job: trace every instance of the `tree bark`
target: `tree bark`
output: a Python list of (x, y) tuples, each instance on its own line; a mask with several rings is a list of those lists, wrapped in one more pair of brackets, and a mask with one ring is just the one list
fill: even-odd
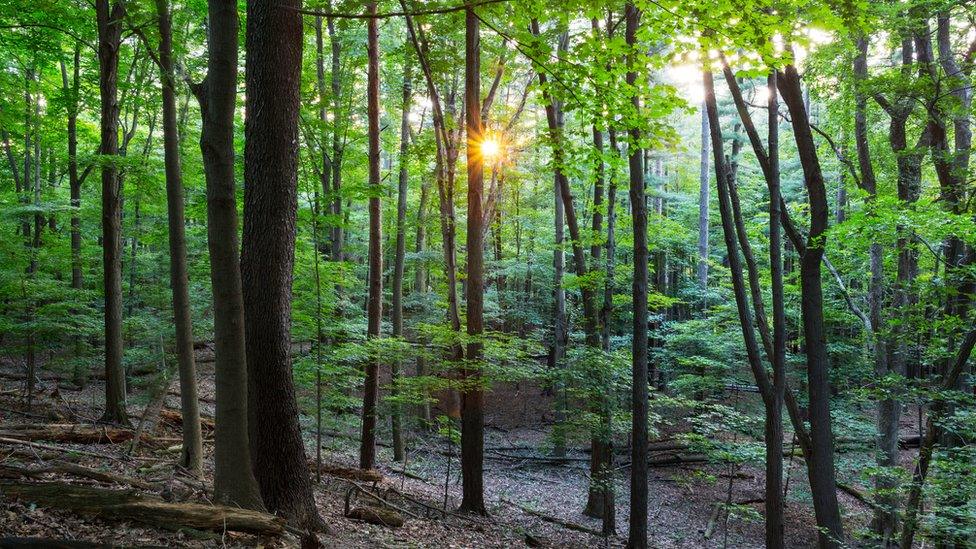
[[(729, 266), (742, 334), (751, 369), (757, 380), (766, 376), (753, 324), (738, 244), (748, 244), (743, 235), (738, 234), (734, 210), (735, 206), (732, 194), (734, 176), (725, 159), (719, 115), (711, 69), (706, 68), (703, 74), (705, 101), (714, 159), (720, 213)], [(767, 454), (767, 473), (772, 472), (771, 484), (778, 485), (773, 500), (780, 505), (775, 509), (773, 516), (781, 524), (773, 526), (767, 522), (767, 527), (773, 527), (771, 540), (768, 536), (766, 542), (769, 547), (783, 547), (780, 498), (782, 450), (782, 437), (774, 438), (780, 421), (777, 415), (777, 402), (772, 392), (761, 391), (766, 412), (766, 435), (774, 437), (766, 440)], [(758, 281), (753, 286), (754, 293), (758, 291)], [(776, 456), (768, 455), (776, 448)], [(750, 273), (756, 266), (750, 265)], [(770, 470), (774, 463), (778, 468)], [(778, 422), (772, 424), (774, 417)], [(773, 118), (774, 126), (777, 118)]]
[(777, 84), (790, 113), (797, 148), (804, 174), (810, 208), (810, 231), (805, 250), (801, 257), (801, 309), (806, 345), (811, 445), (811, 454), (808, 464), (816, 517), (820, 528), (819, 543), (822, 548), (840, 547), (845, 539), (837, 500), (830, 409), (829, 369), (824, 328), (821, 268), (829, 208), (821, 169), (807, 114), (798, 74), (794, 66), (788, 65), (777, 78)]
[(164, 146), (170, 254), (170, 273), (173, 298), (173, 308), (180, 381), (181, 407), (183, 419), (181, 465), (195, 476), (202, 475), (203, 452), (194, 357), (185, 232), (184, 204), (175, 93), (175, 79), (172, 60), (172, 21), (168, 0), (156, 0), (160, 34), (159, 57), (162, 87)]
[(208, 71), (203, 83), (192, 87), (201, 109), (202, 125), (200, 142), (207, 188), (207, 231), (214, 313), (215, 374), (214, 495), (218, 503), (256, 509), (264, 508), (252, 470), (248, 430), (247, 373), (242, 285), (239, 257), (238, 224), (235, 171), (234, 127), (237, 87), (239, 17), (235, 0), (208, 0), (208, 12), (211, 25), (208, 35)]
[[(102, 168), (102, 212), (104, 308), (105, 364), (106, 380), (104, 422), (128, 425), (129, 421), (125, 404), (125, 382), (122, 355), (121, 208), (121, 190), (115, 158), (111, 158)], [(100, 155), (117, 158), (119, 152), (118, 127), (118, 69), (123, 21), (126, 11), (123, 1), (96, 0), (96, 11), (98, 35), (99, 87), (101, 103), (100, 125), (101, 135)]]
[(484, 283), (483, 276), (484, 231), (482, 226), (484, 222), (483, 161), (480, 147), (484, 137), (481, 118), (480, 59), (480, 21), (469, 2), (465, 11), (465, 121), (467, 145), (467, 260), (466, 305), (467, 334), (470, 338), (466, 354), (467, 361), (462, 368), (461, 409), (461, 446), (462, 494), (461, 511), (486, 515), (483, 481), (484, 437), (483, 382), (479, 362), (482, 358), (483, 312)]
[(770, 179), (767, 183), (770, 199), (769, 213), (770, 217), (770, 261), (773, 316), (773, 356), (771, 361), (773, 372), (773, 397), (771, 405), (767, 407), (765, 422), (766, 456), (766, 485), (765, 489), (766, 535), (767, 549), (775, 549), (785, 547), (784, 533), (785, 529), (783, 477), (783, 439), (782, 412), (786, 389), (786, 343), (787, 331), (783, 274), (783, 252), (781, 222), (781, 201), (775, 199), (781, 195), (780, 182), (778, 125), (779, 121), (776, 74), (773, 70), (768, 77), (768, 156), (770, 167)]
[[(646, 549), (648, 545), (647, 531), (648, 519), (648, 306), (648, 284), (647, 209), (642, 158), (643, 151), (639, 145), (641, 134), (638, 127), (630, 127), (629, 132), (629, 178), (634, 240), (632, 369), (632, 429), (629, 533), (627, 547), (631, 549)], [(628, 1), (625, 7), (625, 33), (628, 50), (628, 69), (626, 80), (629, 86), (637, 86), (637, 55), (636, 45), (640, 13), (633, 3)], [(640, 98), (635, 90), (630, 99), (635, 112), (640, 112)]]
[(316, 529), (322, 524), (312, 497), (310, 477), (301, 432), (290, 358), (292, 279), (296, 237), (298, 130), (303, 31), (299, 0), (251, 0), (247, 6), (246, 33), (246, 83), (244, 228), (241, 263), (248, 376), (248, 423), (252, 468), (266, 506), (271, 513), (280, 514), (304, 529)]
[[(382, 253), (382, 213), (380, 201), (381, 186), (380, 159), (380, 135), (379, 50), (378, 19), (372, 18), (367, 22), (368, 34), (367, 45), (368, 55), (367, 78), (368, 158), (368, 182), (370, 189), (369, 208), (369, 238), (368, 261), (369, 270), (367, 312), (368, 319), (367, 338), (378, 339), (381, 334), (382, 308)], [(376, 409), (378, 390), (378, 357), (370, 357), (366, 365), (362, 416), (362, 431), (360, 451), (360, 468), (371, 469), (375, 466)], [(369, 13), (376, 14), (377, 2), (370, 2), (366, 8)]]

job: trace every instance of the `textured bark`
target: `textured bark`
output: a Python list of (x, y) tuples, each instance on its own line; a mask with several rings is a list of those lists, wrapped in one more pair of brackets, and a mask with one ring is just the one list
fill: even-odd
[(484, 222), (483, 159), (480, 148), (484, 136), (480, 112), (481, 104), (480, 75), (480, 21), (470, 4), (465, 11), (465, 122), (467, 145), (467, 261), (466, 306), (467, 334), (473, 339), (467, 344), (466, 362), (462, 370), (461, 409), (461, 447), (462, 495), (461, 510), (486, 515), (483, 480), (484, 438), (484, 412), (482, 380), (479, 362), (482, 358), (483, 312), (484, 279), (483, 274), (484, 232), (482, 226)]
[[(632, 367), (632, 428), (629, 532), (627, 545), (628, 549), (644, 549), (648, 547), (647, 527), (648, 523), (648, 290), (647, 207), (645, 197), (642, 151), (638, 144), (641, 136), (639, 128), (633, 127), (629, 129), (630, 144), (629, 149), (630, 197), (633, 221), (634, 245)], [(636, 44), (640, 13), (631, 1), (625, 6), (626, 42), (630, 50), (626, 80), (629, 86), (636, 86), (637, 76)], [(639, 111), (640, 101), (636, 92), (630, 97), (633, 108)]]
[[(104, 310), (105, 364), (106, 383), (105, 396), (105, 408), (102, 421), (126, 425), (129, 421), (125, 405), (125, 382), (122, 358), (122, 350), (121, 213), (121, 191), (117, 168), (111, 158), (102, 168), (102, 213)], [(99, 154), (114, 158), (119, 154), (118, 121), (119, 110), (118, 97), (118, 69), (125, 5), (122, 1), (96, 0), (98, 39), (101, 145)]]
[(808, 465), (817, 522), (820, 528), (819, 543), (822, 548), (840, 547), (845, 540), (836, 493), (836, 475), (834, 467), (833, 439), (830, 415), (830, 395), (826, 341), (824, 329), (822, 283), (820, 266), (823, 258), (828, 212), (826, 193), (819, 161), (811, 130), (798, 74), (794, 66), (788, 64), (776, 81), (790, 113), (797, 148), (804, 174), (810, 208), (810, 231), (805, 250), (801, 257), (801, 309), (806, 345), (811, 445), (811, 453)]
[(248, 430), (247, 373), (241, 272), (239, 266), (239, 250), (235, 168), (234, 131), (237, 85), (239, 17), (235, 0), (208, 0), (208, 14), (212, 25), (208, 37), (208, 73), (203, 83), (192, 88), (201, 108), (202, 128), (200, 141), (207, 191), (207, 231), (214, 313), (215, 372), (214, 499), (219, 503), (254, 509), (264, 509), (256, 481), (252, 472)]
[(241, 265), (248, 375), (248, 423), (252, 468), (265, 504), (269, 511), (283, 516), (303, 528), (314, 529), (321, 524), (312, 496), (310, 479), (301, 432), (290, 358), (292, 277), (295, 251), (297, 199), (298, 122), (303, 35), (302, 18), (298, 11), (300, 0), (253, 0), (247, 4), (246, 35), (246, 85), (244, 226)]
[(196, 476), (201, 476), (203, 455), (194, 355), (185, 234), (184, 203), (175, 94), (175, 84), (172, 60), (172, 22), (168, 0), (156, 0), (160, 37), (159, 53), (162, 87), (164, 144), (170, 259), (170, 274), (173, 297), (173, 308), (180, 381), (181, 407), (183, 419), (181, 465)]
[[(368, 33), (367, 46), (368, 54), (367, 77), (368, 159), (368, 182), (370, 189), (368, 263), (369, 270), (367, 308), (367, 337), (375, 339), (380, 337), (382, 316), (382, 278), (383, 274), (382, 253), (382, 211), (380, 201), (381, 185), (380, 162), (380, 145), (379, 40), (377, 19), (372, 18), (367, 23)], [(366, 365), (362, 415), (362, 428), (360, 452), (360, 468), (371, 469), (375, 466), (376, 411), (378, 388), (378, 358), (371, 357)], [(367, 7), (368, 12), (376, 14), (376, 2), (370, 2)]]
[[(393, 280), (392, 281), (392, 336), (398, 338), (403, 336), (403, 284), (406, 243), (406, 220), (407, 194), (409, 178), (408, 159), (410, 134), (409, 117), (412, 93), (412, 67), (408, 58), (404, 67), (400, 135), (398, 191), (396, 226), (396, 237)], [(401, 407), (393, 402), (391, 417), (394, 460), (400, 462), (404, 460), (404, 446), (401, 419)], [(395, 361), (391, 364), (393, 384), (390, 395), (396, 396), (396, 385), (400, 372), (400, 361)]]

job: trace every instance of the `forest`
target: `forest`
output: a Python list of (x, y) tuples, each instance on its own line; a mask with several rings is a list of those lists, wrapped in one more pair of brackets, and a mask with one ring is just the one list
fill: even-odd
[(976, 548), (976, 172), (972, 169), (976, 2), (951, 0), (0, 0), (0, 547), (339, 547)]

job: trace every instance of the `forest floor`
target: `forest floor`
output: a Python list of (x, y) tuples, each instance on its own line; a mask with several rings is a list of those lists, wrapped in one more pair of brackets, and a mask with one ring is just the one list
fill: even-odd
[[(319, 536), (325, 547), (621, 547), (626, 541), (629, 492), (629, 459), (624, 452), (616, 456), (617, 536), (606, 539), (599, 537), (600, 521), (582, 516), (588, 478), (586, 444), (580, 440), (561, 463), (546, 458), (548, 400), (533, 386), (503, 385), (488, 395), (485, 479), (488, 518), (455, 514), (461, 494), (456, 451), (436, 434), (412, 436), (406, 465), (394, 463), (389, 447), (381, 445), (378, 458), (383, 480), (374, 484), (323, 474), (314, 491), (321, 515), (333, 532)], [(22, 400), (23, 372), (12, 359), (1, 359), (0, 374), (0, 480), (6, 469), (38, 468), (66, 462), (143, 481), (143, 491), (154, 492), (175, 501), (208, 501), (205, 486), (186, 478), (175, 464), (179, 454), (179, 424), (148, 413), (145, 441), (132, 450), (131, 443), (83, 444), (37, 440), (33, 445), (15, 442), (18, 424), (92, 425), (99, 414), (103, 385), (96, 379), (81, 390), (45, 374), (29, 412)], [(689, 462), (651, 468), (649, 488), (649, 538), (652, 547), (763, 547), (763, 468)], [(85, 541), (120, 546), (242, 546), (293, 547), (299, 543), (295, 536), (263, 537), (240, 533), (158, 528), (138, 523), (96, 518), (0, 495), (0, 538), (22, 537)], [(789, 467), (790, 487), (786, 517), (788, 547), (812, 547), (816, 538), (813, 515), (805, 489), (805, 469), (799, 459)], [(401, 528), (379, 526), (344, 517), (347, 496), (353, 506), (372, 503), (356, 485), (398, 507), (406, 520)], [(356, 467), (357, 431), (351, 423), (344, 429), (329, 429), (323, 440), (323, 461), (331, 466)], [(213, 363), (199, 362), (202, 416), (213, 417)], [(32, 476), (29, 482), (46, 481), (113, 487), (108, 483), (53, 471)], [(870, 509), (845, 494), (841, 494), (846, 516), (856, 528), (864, 525)], [(130, 398), (129, 410), (137, 424), (149, 397), (136, 391)], [(205, 480), (212, 481), (212, 432), (205, 429)], [(171, 384), (163, 410), (179, 410), (178, 383)], [(314, 458), (314, 435), (309, 418), (305, 418), (309, 455)], [(737, 504), (731, 514), (724, 513), (726, 501)], [(680, 456), (680, 449), (659, 455)], [(447, 514), (442, 512), (446, 485)]]

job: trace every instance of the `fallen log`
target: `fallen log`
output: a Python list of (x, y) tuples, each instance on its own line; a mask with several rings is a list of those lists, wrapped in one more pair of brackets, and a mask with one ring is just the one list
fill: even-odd
[[(39, 424), (37, 425), (0, 425), (0, 436), (28, 441), (43, 440), (57, 442), (88, 444), (116, 444), (132, 440), (136, 435), (135, 431), (113, 427), (75, 424)], [(144, 434), (139, 437), (142, 442), (151, 443), (153, 438)]]
[(131, 521), (173, 530), (184, 528), (218, 531), (234, 531), (265, 535), (280, 535), (286, 530), (283, 518), (256, 511), (231, 507), (191, 503), (168, 503), (155, 497), (139, 494), (131, 490), (116, 490), (61, 483), (26, 483), (10, 481), (0, 481), (0, 493), (3, 497), (76, 512), (80, 514), (109, 519)]
[(66, 448), (14, 438), (0, 436), (0, 443), (21, 445), (29, 447), (55, 451), (65, 454), (75, 454), (84, 455), (109, 459), (117, 459), (117, 456), (112, 456), (108, 454), (71, 448)]
[[(384, 477), (377, 469), (362, 469), (345, 467), (323, 463), (319, 468), (319, 472), (326, 475), (338, 478), (365, 482), (376, 483), (382, 482)], [(315, 460), (309, 460), (309, 466), (314, 473), (316, 465)]]
[(565, 528), (599, 537), (603, 536), (602, 532), (568, 521), (549, 515), (539, 512), (511, 501), (502, 498), (500, 501), (515, 507), (529, 515), (537, 517), (543, 521), (561, 526)]
[(373, 507), (357, 507), (350, 510), (346, 515), (347, 518), (358, 520), (377, 525), (397, 528), (403, 526), (405, 520), (399, 514), (392, 510)]
[(8, 464), (0, 464), (0, 478), (37, 478), (44, 474), (54, 473), (75, 476), (103, 482), (130, 486), (146, 490), (153, 490), (152, 484), (141, 479), (93, 469), (72, 463), (58, 462), (44, 466), (32, 468), (20, 467)]
[[(159, 414), (159, 419), (163, 422), (176, 427), (182, 427), (183, 419), (180, 411), (168, 409), (162, 409)], [(200, 420), (201, 426), (205, 431), (213, 431), (215, 427), (214, 419), (201, 416)]]

